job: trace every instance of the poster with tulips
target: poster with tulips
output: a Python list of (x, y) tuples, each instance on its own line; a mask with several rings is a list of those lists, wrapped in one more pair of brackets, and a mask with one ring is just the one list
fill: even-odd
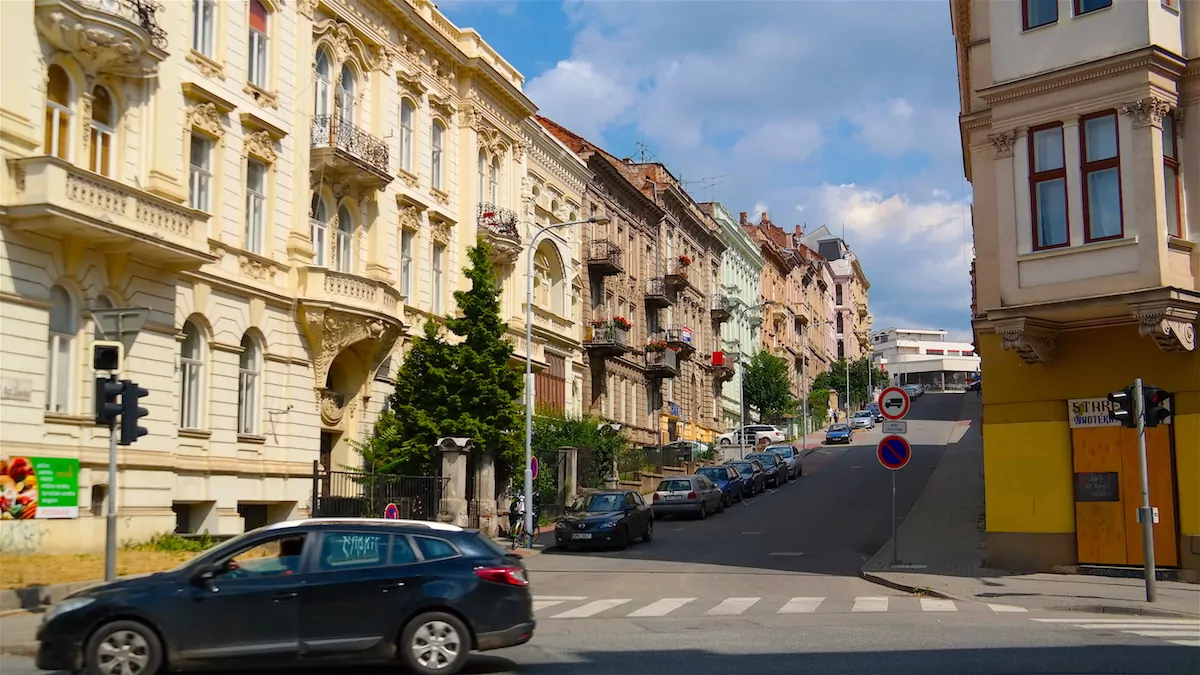
[(75, 459), (16, 456), (0, 459), (0, 520), (11, 520), (78, 518), (79, 461)]

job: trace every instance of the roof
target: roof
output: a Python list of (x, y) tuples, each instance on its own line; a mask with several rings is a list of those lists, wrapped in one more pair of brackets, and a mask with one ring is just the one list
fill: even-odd
[(352, 525), (363, 525), (385, 527), (415, 527), (447, 532), (464, 532), (464, 528), (451, 524), (432, 521), (373, 518), (305, 518), (307, 519), (291, 520), (269, 525), (264, 529), (276, 530), (319, 525), (323, 526)]

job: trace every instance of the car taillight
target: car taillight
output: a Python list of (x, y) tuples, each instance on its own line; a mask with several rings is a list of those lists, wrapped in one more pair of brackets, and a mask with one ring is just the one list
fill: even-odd
[(492, 567), (478, 568), (474, 570), (475, 574), (482, 579), (495, 583), (523, 587), (528, 585), (528, 580), (523, 569), (518, 567), (513, 567), (503, 566), (501, 567)]
[(695, 499), (696, 499), (697, 496), (695, 492), (689, 492), (687, 496), (688, 500)]
[(660, 500), (660, 495), (656, 492), (654, 492), (652, 500), (656, 502)]

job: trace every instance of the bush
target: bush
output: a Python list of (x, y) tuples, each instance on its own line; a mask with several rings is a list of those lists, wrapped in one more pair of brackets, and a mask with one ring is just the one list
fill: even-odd
[(153, 536), (145, 542), (134, 544), (126, 544), (126, 550), (147, 551), (176, 552), (202, 552), (214, 546), (217, 542), (206, 531), (196, 537), (186, 537), (173, 533), (164, 533)]

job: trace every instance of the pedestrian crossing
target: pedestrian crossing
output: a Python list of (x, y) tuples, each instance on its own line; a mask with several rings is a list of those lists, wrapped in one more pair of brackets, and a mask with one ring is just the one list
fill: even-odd
[(534, 596), (533, 603), (536, 616), (541, 619), (637, 618), (690, 617), (706, 616), (715, 617), (774, 614), (786, 615), (824, 613), (875, 613), (928, 612), (951, 613), (955, 612), (1024, 613), (1026, 609), (1012, 605), (966, 602), (936, 598), (905, 596), (864, 596), (849, 598), (805, 597), (730, 597), (722, 598), (674, 597), (653, 599), (613, 598), (590, 598), (586, 596)]
[(1119, 631), (1127, 634), (1159, 639), (1173, 645), (1192, 647), (1200, 647), (1200, 619), (1186, 619), (1146, 618), (1139, 616), (1132, 616), (1125, 618), (1093, 618), (1089, 617), (1067, 618), (1037, 618), (1032, 620), (1046, 624), (1065, 625), (1074, 628), (1088, 630)]

